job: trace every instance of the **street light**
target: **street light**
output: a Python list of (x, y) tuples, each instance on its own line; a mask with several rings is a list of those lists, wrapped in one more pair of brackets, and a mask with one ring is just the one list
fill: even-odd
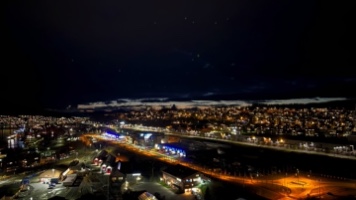
[(321, 188), (320, 183), (320, 179), (318, 179), (319, 183), (319, 188), (318, 186), (319, 192), (319, 197), (321, 195), (321, 191), (319, 190), (321, 189), (320, 186)]

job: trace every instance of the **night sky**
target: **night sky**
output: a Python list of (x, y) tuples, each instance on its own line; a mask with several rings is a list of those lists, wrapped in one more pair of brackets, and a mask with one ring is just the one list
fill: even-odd
[(354, 1), (331, 1), (295, 0), (265, 1), (235, 0), (159, 1), (155, 0), (147, 1), (22, 1), (10, 0), (3, 3), (1, 14), (1, 68), (2, 108), (66, 107), (67, 105), (95, 101), (103, 101), (121, 98), (168, 97), (205, 98), (228, 95), (238, 98), (262, 98), (317, 96), (356, 96), (355, 22), (356, 14)]

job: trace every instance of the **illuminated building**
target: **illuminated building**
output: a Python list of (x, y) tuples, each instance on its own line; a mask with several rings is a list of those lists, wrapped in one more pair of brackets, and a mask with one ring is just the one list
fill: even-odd
[(157, 200), (157, 199), (153, 194), (146, 192), (142, 193), (138, 198), (138, 200)]
[(189, 191), (194, 187), (205, 181), (205, 179), (206, 179), (204, 175), (198, 171), (188, 168), (178, 164), (179, 165), (172, 166), (162, 171), (162, 178), (164, 182), (173, 188), (175, 188), (179, 190), (180, 191), (188, 192)]

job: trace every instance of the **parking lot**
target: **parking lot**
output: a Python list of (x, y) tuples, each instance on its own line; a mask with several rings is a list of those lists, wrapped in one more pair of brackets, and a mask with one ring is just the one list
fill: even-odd
[(160, 184), (155, 182), (141, 182), (133, 186), (131, 186), (131, 189), (136, 191), (145, 190), (150, 193), (153, 194), (158, 193), (162, 196), (165, 196), (165, 199), (168, 200), (194, 200), (195, 198), (195, 196), (193, 194), (189, 193), (178, 194), (174, 193), (172, 189), (167, 188)]

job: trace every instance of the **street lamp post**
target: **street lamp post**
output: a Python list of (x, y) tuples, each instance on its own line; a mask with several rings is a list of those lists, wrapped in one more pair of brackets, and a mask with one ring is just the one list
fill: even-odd
[(245, 175), (246, 175), (244, 171), (243, 178), (243, 189), (245, 185)]
[(2, 133), (1, 134), (1, 140), (5, 139), (4, 138), (4, 123), (0, 123)]
[(320, 195), (320, 179), (318, 179), (319, 185), (318, 190), (319, 188), (319, 197)]

